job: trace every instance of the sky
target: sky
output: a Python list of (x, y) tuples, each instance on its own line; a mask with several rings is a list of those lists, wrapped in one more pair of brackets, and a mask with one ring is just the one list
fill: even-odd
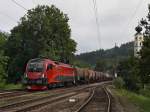
[[(71, 33), (71, 38), (73, 38), (77, 43), (77, 54), (81, 53), (88, 52), (100, 49), (108, 49), (114, 47), (116, 42), (118, 46), (124, 43), (134, 40), (135, 28), (138, 24), (138, 22), (142, 19), (140, 18), (145, 18), (148, 12), (148, 3), (150, 3), (150, 0), (96, 0), (97, 6), (97, 15), (99, 26), (99, 33), (98, 35), (98, 30), (96, 22), (96, 18), (94, 10), (93, 0), (15, 0), (16, 2), (20, 4), (27, 9), (35, 8), (38, 5), (54, 5), (66, 14), (67, 14), (70, 20), (69, 19), (69, 24), (71, 28), (72, 32)], [(28, 12), (22, 8), (14, 3), (13, 0), (1, 0), (0, 5), (0, 29), (1, 31), (10, 32), (10, 31), (13, 27), (17, 25), (20, 20), (21, 17), (25, 15)]]

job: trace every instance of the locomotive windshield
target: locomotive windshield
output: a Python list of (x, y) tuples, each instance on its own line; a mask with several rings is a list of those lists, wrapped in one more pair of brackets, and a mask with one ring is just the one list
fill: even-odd
[(28, 72), (42, 72), (44, 70), (44, 66), (43, 63), (39, 62), (31, 62), (33, 63), (29, 63), (27, 69)]

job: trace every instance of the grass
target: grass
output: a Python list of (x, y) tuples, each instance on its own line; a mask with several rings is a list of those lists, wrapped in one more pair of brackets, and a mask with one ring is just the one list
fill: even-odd
[(0, 89), (5, 90), (9, 90), (18, 89), (22, 89), (23, 88), (22, 84), (12, 84), (0, 83)]
[(117, 94), (123, 96), (127, 97), (130, 101), (139, 106), (141, 110), (141, 112), (150, 112), (150, 97), (148, 97), (134, 93), (123, 89), (117, 89)]

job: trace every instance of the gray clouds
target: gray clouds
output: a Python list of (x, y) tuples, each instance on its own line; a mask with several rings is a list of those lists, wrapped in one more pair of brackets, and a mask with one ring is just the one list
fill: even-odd
[[(147, 5), (149, 2), (149, 0), (97, 0), (98, 12), (98, 16), (100, 25), (101, 37), (100, 36), (101, 44), (101, 48), (110, 48), (114, 46), (115, 42), (119, 44), (133, 40), (133, 36), (135, 32), (134, 28), (138, 23), (139, 20), (143, 17), (145, 17), (148, 11), (147, 9)], [(72, 38), (76, 40), (78, 44), (77, 49), (77, 53), (78, 53), (95, 50), (99, 49), (99, 44), (97, 36), (97, 31), (94, 12), (93, 7), (92, 0), (15, 0), (19, 3), (22, 4), (25, 8), (30, 9), (38, 5), (39, 4), (51, 5), (53, 4), (60, 9), (65, 13), (68, 14), (69, 18), (70, 18), (69, 23), (72, 30)], [(19, 18), (23, 16), (23, 15), (27, 12), (15, 4), (10, 0), (1, 0), (0, 15), (0, 28), (2, 31), (6, 31), (8, 32), (19, 22)], [(138, 9), (137, 11), (135, 10)]]

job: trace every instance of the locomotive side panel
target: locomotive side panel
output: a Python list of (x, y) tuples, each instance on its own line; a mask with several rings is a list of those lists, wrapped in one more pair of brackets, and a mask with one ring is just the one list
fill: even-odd
[(72, 68), (61, 66), (60, 66), (56, 69), (59, 71), (55, 77), (55, 80), (61, 82), (73, 82), (74, 80), (74, 76), (75, 78), (74, 73), (74, 69)]
[(50, 88), (53, 87), (60, 86), (64, 86), (64, 84), (70, 83), (74, 83), (75, 78), (74, 80), (75, 75), (74, 77), (75, 72), (74, 74), (74, 68), (70, 67), (69, 65), (63, 64), (59, 63), (61, 64), (58, 64), (54, 65), (52, 72), (49, 73), (48, 81), (49, 79), (48, 85)]

